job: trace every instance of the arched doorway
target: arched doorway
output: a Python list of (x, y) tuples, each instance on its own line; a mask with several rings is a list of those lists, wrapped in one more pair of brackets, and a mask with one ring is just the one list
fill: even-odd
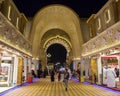
[(66, 58), (67, 54), (67, 52), (64, 46), (60, 44), (56, 44), (58, 43), (55, 44), (51, 44), (53, 45), (49, 46), (46, 52), (47, 56), (48, 54), (47, 58), (47, 62), (48, 66), (49, 64), (53, 64), (54, 67), (58, 69), (61, 67), (65, 67)]

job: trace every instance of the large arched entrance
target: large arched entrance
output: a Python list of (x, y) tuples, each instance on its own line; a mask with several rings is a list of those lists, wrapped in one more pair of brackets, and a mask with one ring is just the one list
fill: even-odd
[(53, 44), (50, 46), (48, 48), (46, 52), (47, 54), (47, 66), (54, 66), (54, 68), (58, 69), (62, 67), (66, 67), (66, 63), (67, 51), (63, 45), (56, 43), (54, 44)]
[(64, 46), (60, 44), (59, 44), (55, 43), (57, 44), (52, 44), (52, 45), (48, 47), (47, 51), (48, 52), (46, 53), (51, 55), (48, 61), (48, 62), (53, 63), (57, 63), (58, 62), (62, 63), (66, 62), (67, 51), (66, 50)]
[[(32, 26), (31, 37), (30, 39), (32, 43), (33, 47), (33, 57), (41, 59), (45, 67), (47, 63), (46, 60), (47, 56), (46, 51), (51, 45), (56, 43), (60, 44), (65, 47), (65, 48), (67, 52), (67, 56), (66, 60), (71, 61), (69, 60), (74, 60), (74, 61), (79, 59), (80, 60), (81, 53), (82, 49), (81, 45), (83, 44), (83, 40), (81, 31), (80, 26), (80, 19), (73, 10), (67, 7), (62, 5), (55, 4), (53, 5), (47, 6), (45, 7), (41, 10), (35, 15), (34, 20)], [(32, 37), (32, 41), (31, 39)]]

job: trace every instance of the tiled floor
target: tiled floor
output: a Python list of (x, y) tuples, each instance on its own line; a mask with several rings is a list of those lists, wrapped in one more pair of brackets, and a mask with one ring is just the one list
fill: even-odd
[(12, 88), (13, 87), (6, 87), (8, 88), (4, 87), (0, 87), (0, 93), (6, 90), (8, 90)]
[(38, 81), (34, 82), (36, 83), (29, 84), (29, 85), (18, 88), (6, 93), (7, 94), (2, 95), (1, 93), (0, 96), (120, 96), (120, 92), (114, 91), (113, 90), (102, 87), (96, 85), (92, 85), (87, 83), (79, 83), (72, 80), (69, 81), (69, 86), (68, 91), (65, 91), (64, 83), (62, 82), (58, 82), (57, 80), (53, 83), (54, 82), (50, 82), (50, 78), (48, 76), (47, 78), (43, 78)]

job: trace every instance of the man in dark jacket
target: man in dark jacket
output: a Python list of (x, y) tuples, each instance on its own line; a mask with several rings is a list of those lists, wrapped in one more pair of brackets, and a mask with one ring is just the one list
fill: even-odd
[(64, 76), (65, 89), (67, 92), (68, 86), (69, 74), (68, 69), (66, 69)]

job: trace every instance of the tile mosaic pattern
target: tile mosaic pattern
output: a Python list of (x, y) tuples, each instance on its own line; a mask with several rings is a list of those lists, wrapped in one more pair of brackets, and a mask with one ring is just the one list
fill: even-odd
[(65, 87), (63, 82), (59, 82), (56, 80), (55, 82), (51, 82), (49, 77), (45, 78), (43, 78), (38, 81), (35, 82), (31, 84), (29, 84), (26, 86), (25, 86), (15, 89), (14, 90), (3, 95), (0, 95), (1, 96), (120, 96), (120, 92), (114, 91), (111, 90), (106, 88), (95, 85), (92, 85), (88, 83), (83, 83), (75, 82), (74, 80), (70, 80), (69, 82), (69, 86), (68, 91), (65, 91)]

